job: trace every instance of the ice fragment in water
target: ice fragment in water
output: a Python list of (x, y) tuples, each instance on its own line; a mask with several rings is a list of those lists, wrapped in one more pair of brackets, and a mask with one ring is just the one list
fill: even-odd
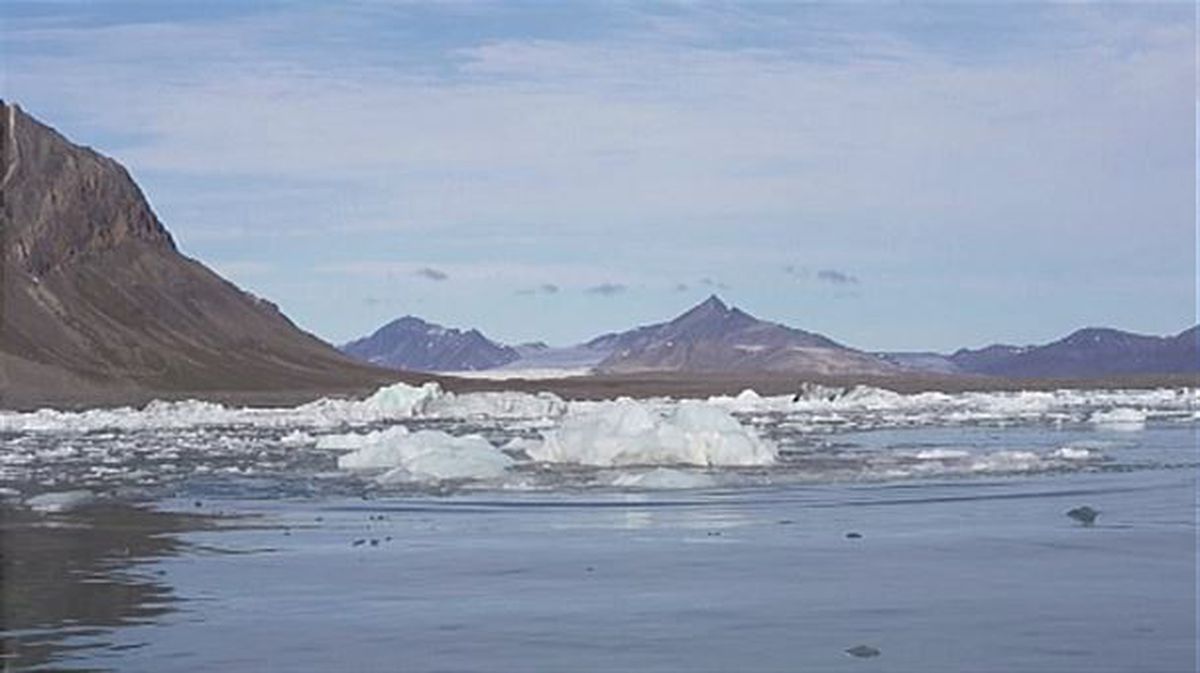
[(775, 448), (771, 443), (761, 439), (750, 429), (742, 425), (727, 412), (702, 402), (682, 401), (663, 412), (646, 403), (624, 399), (595, 405), (584, 411), (569, 414), (559, 427), (546, 433), (542, 443), (524, 447), (527, 454), (538, 461), (602, 466), (683, 464), (705, 466), (765, 465), (775, 461)]

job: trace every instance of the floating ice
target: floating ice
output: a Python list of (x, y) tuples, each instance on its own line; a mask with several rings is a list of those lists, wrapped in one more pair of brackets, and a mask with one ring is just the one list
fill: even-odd
[(299, 430), (294, 430), (280, 438), (280, 443), (285, 446), (304, 446), (313, 443), (313, 437), (306, 432)]
[(1141, 410), (1129, 408), (1117, 408), (1106, 411), (1097, 411), (1092, 413), (1089, 420), (1093, 423), (1107, 429), (1127, 431), (1136, 431), (1144, 428), (1147, 418), (1146, 412)]
[(66, 491), (46, 493), (26, 499), (25, 505), (35, 511), (43, 513), (58, 513), (67, 512), (94, 504), (98, 501), (97, 495), (89, 490), (82, 489)]
[(567, 412), (568, 406), (566, 402), (556, 395), (549, 393), (532, 394), (504, 391), (506, 392), (482, 392), (457, 395), (447, 393), (430, 401), (425, 411), (426, 415), (438, 417), (472, 418), (476, 417), (497, 418), (552, 418), (561, 416)]
[(915, 453), (914, 457), (920, 460), (935, 460), (958, 459), (965, 458), (970, 456), (970, 452), (964, 450), (954, 449), (925, 449)]
[(1058, 449), (1051, 453), (1051, 457), (1067, 460), (1087, 460), (1097, 456), (1091, 449), (1080, 447), (1065, 446)]
[(536, 460), (557, 463), (572, 463), (599, 466), (684, 464), (708, 466), (764, 465), (775, 461), (775, 448), (724, 411), (701, 402), (682, 401), (662, 413), (649, 405), (626, 399), (599, 405), (585, 411), (568, 415), (559, 427), (545, 433), (543, 442), (525, 447), (526, 453)]
[(478, 435), (456, 437), (440, 431), (426, 430), (410, 433), (399, 426), (384, 431), (341, 438), (348, 444), (358, 444), (360, 448), (338, 458), (338, 468), (352, 470), (391, 469), (378, 478), (385, 483), (400, 481), (428, 481), (500, 478), (514, 461)]

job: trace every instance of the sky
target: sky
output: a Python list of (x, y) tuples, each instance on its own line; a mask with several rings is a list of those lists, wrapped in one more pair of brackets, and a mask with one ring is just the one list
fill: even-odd
[(278, 305), (299, 325), (336, 344), (360, 336), (405, 313), (457, 327), (476, 327), (498, 341), (572, 344), (605, 332), (668, 319), (713, 293), (759, 317), (825, 334), (854, 348), (945, 351), (996, 342), (1037, 344), (1095, 324), (1155, 334), (1175, 333), (1197, 322), (1196, 133), (1196, 12), (1194, 4), (879, 3), (352, 2), (7, 2), (0, 6), (0, 95), (75, 140), (127, 165), (183, 252)]

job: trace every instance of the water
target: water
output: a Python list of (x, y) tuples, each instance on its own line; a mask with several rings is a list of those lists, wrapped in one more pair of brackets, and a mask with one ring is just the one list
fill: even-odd
[[(18, 669), (154, 671), (230, 670), (913, 671), (1190, 671), (1196, 670), (1196, 424), (1193, 394), (1165, 391), (1150, 397), (1083, 396), (1069, 403), (994, 400), (967, 413), (965, 400), (880, 404), (818, 408), (783, 401), (713, 401), (780, 450), (774, 464), (719, 468), (670, 466), (670, 472), (706, 479), (700, 488), (621, 488), (619, 477), (646, 474), (653, 466), (543, 464), (519, 455), (503, 479), (379, 484), (377, 473), (337, 470), (338, 450), (318, 448), (321, 435), (346, 435), (396, 425), (484, 435), (495, 445), (552, 432), (572, 410), (502, 417), (423, 413), (313, 423), (311, 414), (272, 412), (247, 420), (222, 411), (215, 422), (147, 422), (143, 412), (85, 425), (76, 416), (39, 429), (10, 416), (0, 481), (11, 503), (4, 521), (6, 666)], [(83, 488), (96, 495), (97, 503), (63, 512), (37, 512), (11, 505), (42, 493)], [(1095, 415), (1129, 407), (1141, 414), (1133, 424), (1095, 422)], [(1085, 504), (1102, 512), (1095, 526), (1083, 527), (1064, 513)], [(877, 657), (855, 659), (845, 651), (861, 644), (879, 650)]]

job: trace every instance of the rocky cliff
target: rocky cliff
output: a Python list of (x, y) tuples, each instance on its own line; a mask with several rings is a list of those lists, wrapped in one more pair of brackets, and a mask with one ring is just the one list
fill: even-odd
[(347, 389), (376, 384), (391, 376), (352, 361), (327, 344), (298, 328), (272, 304), (246, 293), (180, 252), (127, 171), (113, 159), (72, 143), (13, 104), (0, 102), (0, 280), (3, 290), (0, 306), (0, 407), (76, 399), (85, 391), (166, 391)]

